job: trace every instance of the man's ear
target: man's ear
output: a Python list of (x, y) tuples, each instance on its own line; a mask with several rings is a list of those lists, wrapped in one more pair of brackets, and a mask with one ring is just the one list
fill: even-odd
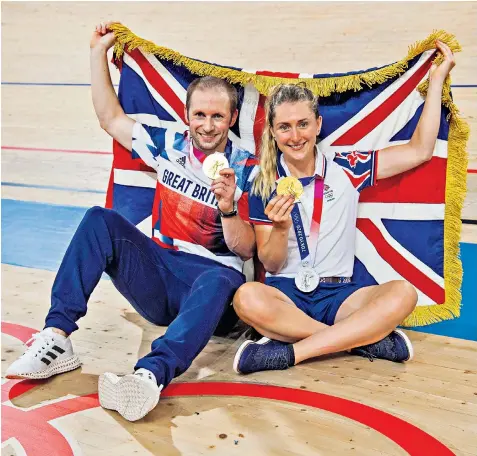
[(187, 106), (185, 104), (184, 106), (184, 116), (186, 125), (189, 125), (189, 121), (188, 114)]
[(230, 124), (230, 127), (232, 127), (236, 122), (238, 115), (238, 110), (236, 109), (232, 116)]

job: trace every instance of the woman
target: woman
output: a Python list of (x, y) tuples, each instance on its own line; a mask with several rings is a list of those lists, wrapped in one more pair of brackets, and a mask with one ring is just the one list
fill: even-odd
[[(436, 46), (444, 57), (442, 64), (431, 68), (429, 88), (422, 115), (409, 143), (364, 153), (340, 153), (331, 161), (315, 146), (322, 122), (318, 111), (317, 100), (309, 90), (299, 85), (283, 85), (276, 88), (267, 99), (266, 124), (262, 138), (260, 168), (249, 201), (251, 222), (255, 224), (258, 255), (267, 273), (265, 284), (254, 282), (243, 285), (235, 295), (234, 306), (239, 317), (264, 336), (259, 342), (245, 341), (238, 350), (234, 362), (234, 370), (242, 374), (271, 369), (285, 369), (312, 357), (345, 350), (364, 356), (402, 362), (413, 358), (412, 344), (403, 332), (395, 329), (415, 308), (418, 299), (414, 287), (405, 281), (394, 281), (374, 286), (361, 287), (351, 281), (354, 259), (357, 208), (360, 190), (376, 184), (376, 179), (387, 178), (411, 169), (431, 159), (440, 124), (442, 90), (445, 79), (455, 64), (452, 52), (444, 43), (437, 41)], [(285, 191), (275, 191), (277, 177), (283, 178), (291, 176), (301, 181), (303, 193), (296, 202), (297, 190), (292, 187), (298, 183), (282, 182)]]

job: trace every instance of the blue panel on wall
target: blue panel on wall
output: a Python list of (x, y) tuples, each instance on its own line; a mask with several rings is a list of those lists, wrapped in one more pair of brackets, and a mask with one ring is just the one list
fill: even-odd
[[(2, 199), (2, 263), (32, 268), (56, 271), (58, 269), (64, 253), (87, 208), (70, 206), (64, 206), (41, 203)], [(477, 244), (461, 243), (461, 254), (464, 270), (464, 275), (462, 289), (463, 300), (460, 318), (442, 322), (423, 327), (415, 327), (410, 329), (436, 334), (472, 340), (477, 340)]]
[(461, 256), (464, 272), (462, 288), (462, 301), (461, 314), (459, 318), (421, 327), (414, 327), (409, 329), (417, 330), (428, 333), (448, 336), (477, 341), (477, 244), (461, 243)]

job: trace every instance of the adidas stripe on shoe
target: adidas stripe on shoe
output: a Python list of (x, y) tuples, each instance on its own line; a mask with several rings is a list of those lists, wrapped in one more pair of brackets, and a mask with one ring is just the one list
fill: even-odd
[(57, 374), (67, 372), (75, 369), (81, 366), (80, 360), (74, 353), (70, 339), (54, 332), (51, 328), (47, 328), (42, 331), (33, 335), (33, 337), (26, 343), (27, 348), (23, 355), (21, 356), (9, 366), (6, 372), (6, 378), (11, 379), (45, 379)]

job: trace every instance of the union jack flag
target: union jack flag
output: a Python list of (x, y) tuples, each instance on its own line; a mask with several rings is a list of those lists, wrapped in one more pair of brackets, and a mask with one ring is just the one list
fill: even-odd
[[(450, 127), (446, 117), (449, 112), (443, 108), (440, 128), (433, 157), (429, 162), (403, 174), (379, 182), (377, 186), (364, 189), (361, 195), (358, 214), (354, 277), (357, 282), (370, 285), (404, 278), (414, 285), (419, 296), (418, 305), (425, 306), (445, 303), (444, 274), (444, 220), (447, 154), (447, 141)], [(322, 100), (323, 129), (320, 149), (328, 155), (340, 157), (341, 153), (353, 150), (357, 151), (378, 150), (388, 146), (405, 143), (410, 140), (422, 112), (424, 99), (416, 88), (427, 77), (434, 55), (433, 51), (427, 51), (414, 59), (405, 73), (378, 86), (364, 89), (357, 94), (346, 93), (332, 96), (332, 103), (328, 104), (328, 99)], [(366, 160), (366, 155), (357, 152), (345, 155), (349, 163), (348, 173), (353, 173), (353, 169), (359, 161)], [(355, 179), (366, 177), (354, 174)]]
[[(370, 285), (403, 278), (413, 284), (419, 295), (418, 306), (444, 305), (446, 296), (444, 285), (444, 222), (446, 195), (447, 144), (449, 132), (448, 110), (443, 108), (439, 133), (433, 157), (429, 162), (401, 175), (380, 181), (376, 187), (365, 189), (361, 194), (356, 234), (357, 238), (354, 280), (363, 284)], [(339, 157), (348, 160), (350, 177), (358, 180), (366, 177), (354, 173), (357, 164), (367, 156), (358, 152), (344, 154), (344, 152), (378, 150), (390, 145), (404, 143), (410, 140), (422, 112), (424, 101), (416, 87), (427, 78), (435, 52), (431, 49), (410, 60), (406, 72), (355, 92), (351, 90), (320, 98), (320, 114), (324, 117), (319, 146), (328, 158)], [(197, 75), (165, 58), (136, 49), (124, 53), (121, 59), (116, 62), (121, 71), (119, 98), (126, 114), (144, 124), (155, 126), (158, 119), (169, 127), (172, 135), (186, 130), (184, 108), (187, 86)], [(114, 161), (107, 198), (107, 206), (116, 209), (145, 231), (149, 235), (153, 235), (150, 221), (155, 185), (155, 173), (138, 158), (134, 158), (118, 144), (114, 143)], [(264, 96), (259, 93), (253, 84), (236, 85), (239, 95), (239, 118), (228, 137), (242, 148), (253, 152), (257, 150), (264, 121)], [(346, 75), (318, 75), (232, 69), (250, 74), (294, 79), (299, 78), (335, 78)], [(424, 324), (432, 321), (419, 319), (413, 324)], [(217, 69), (233, 68), (213, 65)]]

